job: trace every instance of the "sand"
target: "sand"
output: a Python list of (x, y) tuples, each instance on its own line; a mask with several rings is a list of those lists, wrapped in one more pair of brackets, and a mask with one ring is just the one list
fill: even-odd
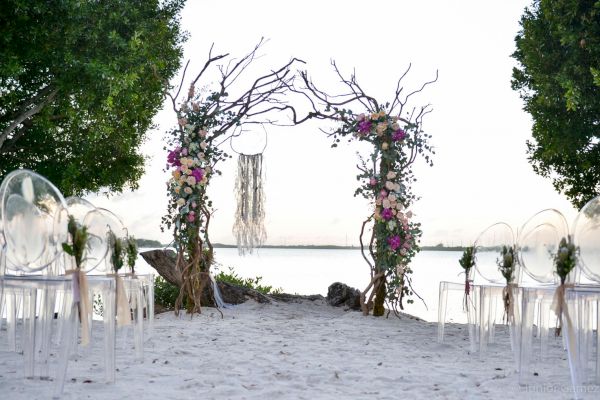
[[(117, 362), (117, 382), (111, 385), (103, 383), (100, 329), (95, 329), (95, 347), (85, 350), (70, 362), (64, 398), (69, 399), (462, 399), (567, 399), (572, 398), (567, 361), (559, 340), (551, 340), (551, 350), (547, 360), (548, 372), (540, 373), (529, 386), (519, 386), (515, 370), (507, 330), (503, 327), (498, 328), (496, 341), (484, 355), (470, 354), (468, 337), (465, 325), (448, 324), (445, 344), (437, 344), (437, 324), (410, 319), (364, 317), (360, 313), (331, 307), (320, 300), (315, 302), (260, 304), (250, 301), (244, 304), (223, 310), (224, 318), (214, 309), (206, 308), (201, 315), (176, 317), (171, 313), (157, 314), (154, 336), (146, 342), (144, 363), (137, 362), (123, 349), (125, 341), (120, 337)], [(22, 360), (18, 354), (0, 351), (0, 399), (49, 399), (53, 382), (22, 379)]]

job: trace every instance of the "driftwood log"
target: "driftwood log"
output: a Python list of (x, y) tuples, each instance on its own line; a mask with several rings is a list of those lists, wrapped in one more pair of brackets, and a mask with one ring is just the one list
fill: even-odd
[[(182, 277), (181, 272), (176, 269), (176, 253), (172, 250), (152, 250), (140, 253), (146, 262), (152, 267), (168, 282), (180, 288), (182, 284)], [(271, 298), (253, 289), (248, 288), (221, 281), (217, 282), (223, 301), (229, 304), (240, 304), (250, 299), (254, 300), (260, 303), (271, 303)], [(202, 305), (211, 307), (215, 306), (210, 290), (207, 286), (203, 292)]]

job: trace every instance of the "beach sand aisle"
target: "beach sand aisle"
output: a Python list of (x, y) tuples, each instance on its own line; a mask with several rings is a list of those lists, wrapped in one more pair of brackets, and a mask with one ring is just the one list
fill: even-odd
[[(571, 398), (568, 393), (540, 393), (538, 387), (519, 388), (506, 329), (498, 329), (497, 340), (483, 357), (469, 354), (469, 343), (465, 325), (447, 325), (447, 344), (436, 343), (437, 324), (408, 319), (364, 317), (359, 313), (331, 307), (320, 302), (282, 303), (263, 305), (252, 302), (224, 310), (224, 318), (214, 309), (204, 309), (202, 315), (175, 317), (172, 313), (158, 314), (153, 338), (146, 342), (144, 363), (135, 363), (132, 356), (117, 355), (117, 384), (109, 385), (102, 383), (101, 337), (97, 335), (95, 349), (81, 351), (83, 357), (70, 362), (64, 398), (73, 399), (354, 399), (490, 399)], [(15, 399), (49, 398), (52, 382), (22, 379), (22, 362), (19, 356), (3, 351), (0, 358), (0, 398)], [(550, 354), (551, 376), (540, 376), (540, 385), (551, 385), (556, 382), (568, 388), (569, 376), (566, 354), (557, 348)], [(102, 332), (96, 329), (95, 336)]]

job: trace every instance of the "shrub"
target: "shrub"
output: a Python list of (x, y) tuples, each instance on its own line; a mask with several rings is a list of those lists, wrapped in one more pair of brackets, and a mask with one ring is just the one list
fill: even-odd
[(215, 280), (225, 282), (248, 288), (253, 289), (263, 294), (278, 294), (282, 292), (282, 288), (273, 289), (273, 287), (269, 285), (261, 285), (262, 277), (258, 276), (254, 278), (243, 278), (238, 275), (232, 267), (228, 267), (228, 272), (221, 271), (216, 275)]
[(173, 309), (177, 298), (179, 294), (179, 288), (176, 286), (168, 282), (160, 276), (156, 276), (154, 282), (154, 291), (155, 303), (169, 309)]
[[(255, 290), (263, 294), (280, 294), (284, 290), (281, 288), (273, 289), (273, 287), (269, 285), (261, 285), (262, 277), (258, 276), (253, 278), (243, 278), (238, 275), (232, 267), (228, 267), (228, 272), (221, 271), (214, 277), (218, 281), (225, 282)], [(156, 276), (154, 282), (154, 289), (155, 303), (167, 309), (173, 309), (177, 298), (179, 294), (179, 288), (176, 286), (168, 282), (160, 276)], [(184, 298), (184, 307), (186, 306), (186, 302)]]

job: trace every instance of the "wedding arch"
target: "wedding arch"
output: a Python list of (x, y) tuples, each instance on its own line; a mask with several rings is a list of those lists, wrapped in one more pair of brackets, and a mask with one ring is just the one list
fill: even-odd
[[(217, 163), (233, 157), (221, 148), (224, 143), (241, 134), (245, 125), (273, 123), (273, 113), (285, 113), (294, 126), (311, 119), (333, 120), (340, 126), (327, 134), (334, 140), (332, 147), (336, 147), (342, 138), (369, 142), (374, 146), (369, 158), (360, 158), (358, 177), (361, 183), (355, 194), (363, 196), (372, 203), (372, 214), (363, 222), (360, 237), (362, 255), (371, 270), (371, 280), (361, 296), (363, 314), (384, 315), (384, 302), (396, 312), (403, 307), (403, 300), (413, 294), (409, 262), (419, 250), (420, 224), (413, 221), (410, 207), (416, 198), (410, 187), (415, 178), (411, 167), (420, 154), (429, 165), (433, 151), (428, 142), (429, 136), (422, 131), (422, 120), (431, 110), (430, 106), (408, 109), (408, 100), (438, 78), (426, 83), (420, 88), (404, 95), (401, 83), (411, 67), (398, 79), (393, 102), (382, 104), (364, 92), (353, 75), (345, 80), (335, 63), (331, 63), (338, 77), (351, 93), (332, 96), (317, 88), (304, 70), (295, 75), (291, 69), (304, 61), (294, 58), (280, 67), (251, 80), (246, 89), (234, 91), (248, 67), (257, 57), (257, 53), (263, 44), (263, 39), (247, 55), (237, 60), (228, 58), (229, 54), (213, 55), (211, 46), (208, 59), (199, 73), (192, 79), (186, 97), (178, 103), (189, 63), (185, 67), (177, 92), (169, 95), (178, 121), (177, 126), (168, 132), (168, 167), (173, 173), (167, 185), (169, 197), (168, 213), (163, 219), (163, 225), (172, 230), (177, 257), (175, 268), (181, 273), (181, 289), (175, 306), (176, 312), (185, 307), (189, 313), (200, 312), (203, 293), (207, 290), (215, 296), (215, 289), (210, 272), (214, 251), (208, 235), (213, 206), (207, 192), (211, 178), (220, 174)], [(237, 209), (234, 230), (239, 249), (243, 253), (261, 245), (265, 240), (262, 183), (262, 154), (242, 154), (238, 157), (238, 176), (236, 180)], [(285, 96), (291, 93), (300, 95), (309, 104), (310, 112), (300, 117)], [(197, 90), (199, 82), (208, 69), (216, 66), (219, 78), (214, 88)], [(349, 107), (360, 107), (363, 113), (354, 113)], [(372, 233), (365, 243), (366, 229)]]

